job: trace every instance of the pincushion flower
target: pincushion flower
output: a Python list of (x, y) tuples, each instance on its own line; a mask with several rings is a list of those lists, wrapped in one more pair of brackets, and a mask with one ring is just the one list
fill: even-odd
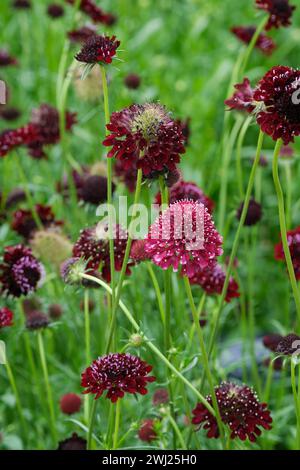
[[(287, 239), (290, 252), (295, 273), (296, 279), (300, 281), (300, 226), (296, 228), (287, 232)], [(285, 261), (285, 257), (282, 243), (282, 241), (275, 246), (275, 260)]]
[(17, 108), (13, 107), (5, 107), (4, 109), (0, 109), (0, 117), (5, 120), (8, 121), (12, 121), (16, 120), (21, 116), (21, 112)]
[[(110, 24), (110, 20), (111, 16), (109, 13), (105, 13), (101, 8), (99, 8), (93, 0), (81, 0), (79, 7), (81, 11), (91, 18), (94, 23), (97, 23)], [(75, 0), (66, 0), (67, 2), (68, 3), (73, 5), (75, 4)]]
[(78, 437), (77, 433), (73, 433), (71, 437), (59, 442), (58, 450), (67, 450), (71, 451), (78, 450), (82, 451), (87, 449), (87, 441), (79, 436)]
[(253, 95), (254, 91), (251, 87), (250, 82), (248, 78), (244, 78), (243, 82), (238, 84), (234, 85), (234, 87), (237, 91), (233, 95), (233, 96), (225, 100), (225, 104), (232, 110), (244, 111), (248, 113), (252, 113), (255, 108), (255, 104), (253, 102)]
[[(203, 270), (200, 270), (193, 275), (190, 279), (191, 284), (195, 284), (200, 285), (205, 292), (210, 295), (216, 294), (220, 295), (222, 292), (225, 280), (226, 275), (222, 268), (223, 267), (216, 263), (211, 266), (209, 266)], [(225, 298), (226, 302), (230, 302), (232, 299), (240, 296), (239, 287), (236, 281), (231, 276)]]
[(30, 144), (38, 139), (38, 134), (37, 130), (34, 126), (29, 124), (14, 130), (3, 131), (0, 135), (0, 157), (4, 157), (12, 150), (17, 147)]
[(141, 79), (139, 75), (134, 73), (129, 73), (124, 79), (124, 83), (128, 89), (135, 89), (139, 88), (141, 81)]
[(141, 424), (141, 425), (138, 432), (138, 436), (140, 440), (147, 442), (151, 442), (157, 439), (158, 435), (155, 429), (155, 426), (157, 422), (157, 420), (151, 419), (145, 419)]
[(32, 310), (28, 315), (26, 319), (26, 328), (29, 330), (34, 331), (46, 328), (49, 325), (50, 321), (47, 315), (44, 313), (38, 310)]
[[(101, 223), (96, 226), (85, 229), (81, 231), (80, 236), (73, 248), (73, 256), (86, 259), (88, 268), (96, 270), (100, 267), (100, 271), (103, 278), (108, 282), (110, 282), (110, 267), (109, 244), (109, 229), (107, 223), (101, 224)], [(121, 270), (127, 243), (127, 234), (118, 224), (113, 227), (114, 237), (114, 252), (115, 270), (120, 271)], [(126, 272), (130, 274), (129, 265)]]
[[(239, 26), (231, 28), (231, 32), (239, 39), (245, 44), (249, 44), (256, 30), (256, 26), (249, 26), (247, 27)], [(261, 33), (259, 35), (255, 45), (255, 47), (259, 49), (266, 55), (271, 55), (275, 48), (276, 48), (276, 44), (274, 43), (273, 39)]]
[(124, 169), (130, 169), (141, 168), (143, 172), (144, 176), (150, 176), (152, 172), (159, 173), (163, 173), (169, 170), (174, 170), (179, 162), (181, 154), (185, 153), (184, 143), (184, 139), (181, 128), (172, 120), (169, 114), (164, 107), (159, 104), (151, 103), (153, 104), (133, 105), (121, 111), (112, 114), (110, 122), (107, 127), (111, 134), (107, 136), (103, 143), (106, 146), (112, 147), (107, 156), (108, 158), (115, 157), (122, 161)]
[(0, 330), (5, 327), (8, 327), (13, 325), (13, 313), (9, 308), (5, 307), (1, 307), (0, 310)]
[(277, 347), (279, 343), (283, 338), (283, 336), (279, 334), (268, 334), (263, 337), (263, 343), (266, 348), (273, 352), (276, 352)]
[(300, 135), (300, 101), (299, 97), (300, 93), (300, 71), (284, 66), (277, 66), (270, 69), (260, 81), (254, 93), (254, 99), (257, 103), (257, 121), (261, 128), (261, 130), (276, 140), (281, 138), (286, 145), (294, 141), (294, 137)]
[[(255, 199), (250, 199), (245, 219), (244, 224), (246, 226), (252, 226), (256, 224), (261, 220), (262, 216), (262, 209), (261, 204), (254, 200)], [(236, 215), (238, 220), (240, 220), (244, 205), (244, 203), (241, 203), (237, 211)]]
[(257, 8), (262, 9), (270, 14), (266, 27), (266, 31), (274, 27), (278, 28), (282, 26), (286, 27), (291, 24), (291, 18), (294, 11), (296, 7), (290, 4), (288, 0), (256, 0), (256, 4)]
[(150, 229), (146, 239), (145, 250), (154, 263), (164, 269), (172, 267), (175, 272), (181, 267), (181, 274), (191, 277), (200, 270), (204, 269), (216, 260), (216, 257), (222, 254), (222, 238), (215, 228), (213, 221), (207, 209), (200, 203), (187, 200), (183, 200), (172, 204), (164, 211), (159, 216)]
[[(214, 202), (206, 195), (204, 193), (195, 183), (186, 181), (180, 180), (170, 188), (169, 195), (169, 202), (173, 203), (183, 199), (187, 199), (193, 201), (202, 203), (206, 207), (211, 214), (214, 207)], [(156, 196), (155, 201), (157, 204), (161, 204), (161, 193), (159, 192)]]
[(111, 400), (112, 404), (120, 398), (124, 397), (125, 393), (146, 395), (148, 391), (147, 384), (156, 380), (154, 376), (147, 375), (151, 372), (152, 367), (138, 357), (129, 354), (121, 353), (115, 353), (100, 357), (93, 362), (82, 374), (82, 379), (81, 384), (85, 389), (83, 393), (90, 393), (95, 394), (95, 399), (99, 398), (107, 390), (106, 398)]
[(52, 4), (50, 4), (47, 9), (47, 13), (50, 17), (54, 19), (62, 17), (64, 14), (64, 9), (61, 5), (54, 3)]
[(13, 246), (7, 246), (4, 250), (3, 260), (0, 266), (0, 292), (4, 295), (10, 295), (14, 297), (19, 297), (35, 291), (43, 277), (44, 271), (43, 267), (39, 261), (33, 256), (31, 249), (20, 244)]
[(116, 51), (120, 44), (120, 41), (116, 40), (115, 36), (110, 37), (102, 35), (93, 35), (87, 39), (79, 53), (75, 57), (77, 61), (89, 64), (97, 64), (95, 63), (110, 64), (113, 58), (116, 54)]
[(286, 356), (298, 356), (300, 353), (300, 337), (296, 334), (292, 333), (285, 336), (279, 341), (279, 342), (276, 349), (276, 352)]
[[(245, 385), (239, 385), (224, 381), (221, 385), (215, 388), (216, 396), (222, 421), (231, 430), (230, 439), (238, 438), (244, 442), (247, 438), (252, 442), (255, 442), (257, 438), (261, 433), (261, 428), (271, 430), (272, 419), (265, 403), (260, 403), (256, 394), (251, 388)], [(219, 432), (216, 419), (211, 414), (202, 403), (198, 403), (196, 407), (192, 412), (194, 416), (192, 420), (192, 423), (207, 430), (207, 437), (212, 438), (219, 438)], [(212, 404), (212, 399), (210, 395), (206, 397), (209, 404)]]
[(68, 393), (64, 395), (63, 395), (60, 400), (60, 408), (63, 413), (69, 415), (71, 415), (79, 411), (81, 407), (81, 403), (82, 401), (80, 396), (74, 393)]
[[(33, 216), (31, 210), (19, 209), (13, 213), (11, 225), (12, 229), (20, 235), (22, 235), (25, 239), (29, 239), (33, 234), (33, 232), (37, 229), (37, 225)], [(44, 228), (57, 226), (61, 226), (63, 223), (61, 220), (57, 221), (51, 207), (44, 205), (40, 204), (36, 204), (35, 207), (36, 213), (41, 223)]]

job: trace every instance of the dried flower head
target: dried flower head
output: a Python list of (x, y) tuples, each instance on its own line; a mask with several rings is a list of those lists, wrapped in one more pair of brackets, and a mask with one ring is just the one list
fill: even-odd
[[(256, 28), (257, 27), (253, 26), (246, 27), (240, 26), (231, 28), (231, 32), (239, 39), (246, 44), (250, 43), (254, 34), (255, 34)], [(271, 55), (274, 50), (276, 46), (273, 39), (261, 33), (259, 35), (255, 45), (255, 47), (259, 49), (266, 55)]]
[(30, 241), (30, 245), (32, 248), (34, 254), (40, 259), (46, 263), (50, 263), (53, 267), (59, 268), (63, 261), (69, 258), (72, 254), (72, 250), (73, 246), (70, 240), (65, 236), (61, 230), (54, 227), (43, 230), (39, 230), (35, 231)]
[[(261, 427), (267, 430), (271, 429), (272, 419), (265, 403), (260, 403), (256, 394), (251, 388), (245, 385), (238, 385), (227, 382), (223, 382), (215, 390), (221, 417), (223, 423), (229, 427), (231, 431), (231, 439), (238, 438), (243, 441), (249, 438), (250, 442), (255, 442), (257, 437), (261, 434)], [(215, 418), (206, 408), (202, 403), (198, 403), (196, 407), (192, 412), (194, 416), (192, 422), (200, 428), (202, 426), (207, 432), (207, 437), (211, 438), (215, 438), (219, 437), (219, 432), (217, 422)], [(210, 395), (205, 398), (212, 405), (212, 399)]]
[(93, 35), (87, 39), (79, 53), (75, 57), (77, 61), (89, 64), (97, 64), (95, 63), (110, 64), (113, 58), (116, 54), (116, 51), (120, 44), (120, 41), (116, 40), (115, 36), (110, 37), (102, 35)]
[(257, 8), (264, 10), (270, 14), (266, 28), (268, 30), (274, 27), (278, 28), (282, 26), (286, 27), (291, 24), (291, 18), (294, 11), (296, 7), (290, 4), (288, 0), (256, 0), (256, 4)]
[(93, 67), (89, 74), (85, 78), (84, 80), (81, 79), (82, 73), (81, 67), (75, 70), (73, 81), (76, 94), (80, 100), (91, 102), (97, 102), (101, 97), (103, 93), (101, 71), (99, 67)]
[(117, 160), (122, 160), (124, 170), (131, 169), (142, 168), (144, 176), (148, 177), (154, 171), (157, 175), (175, 169), (180, 160), (180, 154), (185, 153), (184, 144), (184, 139), (181, 128), (171, 119), (169, 114), (163, 106), (153, 103), (141, 105), (133, 105), (120, 112), (113, 113), (107, 128), (111, 133), (102, 143), (106, 146), (113, 146), (107, 156), (110, 158), (115, 156)]
[(107, 390), (106, 398), (111, 400), (112, 403), (123, 397), (125, 393), (138, 394), (144, 395), (148, 392), (146, 387), (148, 383), (155, 381), (155, 377), (147, 375), (151, 372), (152, 367), (138, 357), (129, 354), (119, 353), (105, 355), (97, 359), (83, 372), (81, 385), (87, 389), (82, 393), (94, 393), (97, 400)]

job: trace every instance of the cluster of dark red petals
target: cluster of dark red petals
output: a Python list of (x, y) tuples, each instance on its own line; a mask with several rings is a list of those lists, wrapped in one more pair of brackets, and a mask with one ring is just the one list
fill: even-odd
[[(226, 275), (223, 269), (220, 265), (216, 263), (204, 269), (197, 272), (190, 278), (190, 283), (200, 285), (205, 292), (210, 295), (216, 294), (221, 295), (224, 285)], [(239, 287), (235, 279), (231, 277), (229, 281), (228, 287), (225, 298), (226, 302), (230, 302), (234, 298), (240, 297)]]
[(156, 421), (153, 419), (145, 419), (141, 424), (141, 425), (138, 432), (138, 436), (140, 440), (147, 442), (151, 442), (157, 439), (158, 436), (156, 431), (155, 428)]
[(298, 356), (300, 353), (300, 338), (297, 334), (291, 333), (283, 337), (279, 342), (276, 348), (276, 352), (286, 356)]
[[(222, 421), (226, 425), (231, 429), (231, 439), (238, 438), (244, 442), (247, 438), (252, 442), (255, 442), (257, 437), (261, 434), (261, 427), (267, 430), (271, 429), (272, 419), (265, 403), (260, 403), (256, 394), (251, 388), (245, 385), (238, 385), (224, 381), (220, 386), (216, 387), (215, 391)], [(219, 431), (216, 419), (207, 409), (202, 403), (198, 403), (196, 407), (192, 412), (194, 416), (192, 422), (199, 427), (203, 427), (207, 432), (207, 437), (212, 438), (219, 438)], [(206, 397), (209, 404), (212, 405), (212, 399), (210, 395)]]
[(91, 35), (86, 41), (83, 45), (80, 51), (75, 57), (77, 61), (89, 64), (94, 64), (98, 63), (109, 64), (111, 63), (113, 58), (116, 54), (117, 49), (120, 45), (120, 41), (116, 40), (115, 36), (110, 37), (103, 35)]
[(20, 244), (13, 246), (9, 246), (4, 249), (3, 261), (0, 265), (0, 293), (6, 295), (10, 295), (14, 297), (19, 297), (22, 295), (26, 295), (36, 289), (39, 282), (41, 281), (43, 273), (43, 267), (33, 255), (31, 249)]
[[(12, 229), (22, 236), (26, 239), (29, 239), (37, 228), (37, 224), (31, 210), (19, 209), (13, 213), (11, 225)], [(43, 227), (47, 228), (51, 226), (60, 226), (64, 223), (60, 220), (55, 220), (55, 216), (50, 206), (36, 204), (35, 207), (36, 214)]]
[(6, 327), (12, 326), (13, 324), (13, 313), (9, 308), (5, 307), (1, 307), (0, 310), (0, 329)]
[[(256, 30), (256, 27), (252, 26), (247, 27), (239, 26), (231, 28), (231, 32), (239, 39), (246, 44), (249, 44)], [(256, 48), (260, 49), (263, 53), (270, 56), (276, 47), (273, 39), (261, 33), (259, 35), (255, 45)]]
[(235, 85), (234, 87), (236, 90), (232, 96), (225, 101), (225, 103), (231, 110), (244, 111), (250, 114), (254, 111), (255, 107), (253, 100), (253, 95), (254, 91), (251, 87), (250, 82), (248, 78), (244, 78), (243, 82)]
[(62, 17), (64, 14), (64, 9), (60, 4), (52, 3), (54, 4), (50, 4), (47, 9), (47, 13), (51, 18), (56, 19)]
[(96, 35), (97, 31), (95, 27), (91, 25), (87, 25), (77, 29), (72, 30), (67, 33), (70, 40), (71, 41), (75, 43), (84, 43), (92, 36)]
[(286, 145), (294, 141), (294, 137), (300, 135), (300, 71), (284, 66), (277, 66), (270, 69), (260, 81), (254, 93), (253, 98), (258, 104), (257, 121), (263, 132), (271, 136), (273, 140), (282, 139)]
[(128, 354), (120, 353), (116, 353), (100, 357), (93, 362), (82, 374), (82, 379), (81, 384), (85, 389), (83, 393), (90, 393), (95, 394), (95, 399), (99, 398), (107, 390), (106, 398), (111, 400), (114, 403), (126, 393), (143, 395), (147, 394), (147, 384), (156, 380), (154, 376), (147, 375), (151, 372), (152, 367), (138, 357)]
[(291, 24), (291, 18), (294, 11), (296, 7), (290, 4), (288, 0), (256, 0), (256, 4), (258, 8), (264, 10), (270, 14), (268, 21), (266, 25), (266, 29), (268, 30), (274, 27), (278, 28), (282, 26), (286, 27)]
[[(290, 252), (295, 273), (297, 280), (300, 280), (300, 226), (292, 230), (287, 232), (287, 239)], [(284, 261), (285, 259), (282, 242), (279, 242), (275, 247), (275, 259), (277, 260)]]

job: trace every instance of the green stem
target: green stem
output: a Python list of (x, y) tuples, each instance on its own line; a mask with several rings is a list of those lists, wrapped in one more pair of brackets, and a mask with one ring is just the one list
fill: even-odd
[(164, 309), (162, 296), (157, 278), (156, 277), (154, 271), (150, 262), (146, 262), (147, 269), (151, 278), (156, 295), (160, 313), (163, 326), (165, 323), (165, 314)]
[[(85, 357), (87, 366), (91, 361), (91, 356), (90, 333), (90, 324), (89, 301), (89, 293), (88, 289), (85, 289), (84, 294), (84, 311), (85, 333), (85, 344), (86, 352)], [(87, 393), (84, 398), (84, 414), (86, 424), (88, 422), (89, 412), (89, 397)]]
[(237, 177), (240, 196), (242, 199), (244, 196), (243, 172), (242, 165), (242, 150), (245, 137), (248, 129), (252, 120), (252, 116), (249, 116), (245, 121), (243, 124), (239, 134), (237, 142), (236, 155), (236, 163)]
[(285, 166), (286, 182), (286, 224), (288, 231), (291, 227), (292, 221), (292, 215), (291, 211), (292, 205), (292, 184), (291, 169), (290, 162), (287, 162)]
[[(145, 342), (145, 345), (154, 352), (165, 365), (183, 382), (186, 386), (190, 388), (197, 397), (201, 403), (205, 406), (212, 415), (215, 416), (214, 410), (211, 406), (198, 390), (177, 370), (161, 352), (149, 339), (141, 330), (138, 324), (122, 300), (118, 300), (118, 304), (123, 312), (138, 334), (142, 336)], [(111, 294), (111, 290), (110, 286), (100, 279), (94, 277), (83, 273), (79, 277), (92, 281), (101, 286), (108, 292)]]
[(184, 440), (183, 436), (175, 420), (171, 414), (170, 412), (168, 415), (168, 418), (177, 436), (181, 446), (182, 450), (187, 450), (187, 445)]
[(120, 408), (121, 400), (118, 400), (116, 404), (115, 421), (115, 426), (113, 440), (113, 450), (117, 449), (118, 443), (118, 437), (120, 421)]
[(40, 358), (46, 389), (47, 398), (50, 417), (50, 428), (54, 443), (58, 442), (57, 441), (56, 422), (52, 393), (51, 386), (50, 386), (48, 370), (46, 358), (42, 332), (38, 331), (37, 335)]
[[(130, 222), (128, 233), (128, 237), (122, 266), (119, 280), (114, 304), (112, 308), (112, 318), (108, 338), (106, 349), (106, 353), (109, 353), (116, 324), (116, 317), (117, 307), (119, 303), (120, 298), (122, 289), (127, 267), (128, 261), (130, 254), (132, 242), (132, 239), (130, 231), (130, 227), (131, 223)], [(137, 178), (135, 194), (134, 199), (134, 208), (138, 203), (139, 199), (141, 190), (142, 180), (142, 171), (143, 170), (139, 169), (137, 174)]]
[(285, 215), (284, 198), (279, 176), (278, 163), (279, 154), (282, 142), (279, 138), (276, 143), (274, 151), (272, 168), (273, 170), (273, 178), (276, 192), (277, 196), (279, 215), (280, 228), (282, 244), (288, 271), (296, 306), (298, 327), (299, 329), (300, 321), (300, 294), (298, 288), (291, 256), (288, 243), (287, 236), (287, 232)]
[(24, 190), (26, 195), (26, 199), (28, 203), (30, 209), (35, 223), (38, 228), (42, 230), (43, 226), (42, 223), (37, 213), (35, 204), (29, 189), (29, 183), (24, 171), (18, 155), (16, 155), (16, 162), (18, 170), (19, 170), (20, 178), (24, 186)]
[(223, 427), (217, 400), (214, 387), (213, 378), (210, 370), (208, 358), (203, 335), (198, 316), (191, 289), (190, 282), (188, 277), (184, 276), (184, 283), (186, 292), (189, 302), (193, 317), (193, 319), (197, 333), (199, 341), (202, 359), (203, 364), (204, 368), (208, 381), (214, 409), (219, 430), (222, 441), (225, 449), (224, 432)]
[(247, 47), (240, 70), (239, 76), (242, 78), (247, 67), (250, 56), (256, 44), (257, 40), (259, 36), (263, 30), (268, 20), (268, 16), (264, 16), (262, 20), (256, 29), (256, 30), (248, 46)]
[(92, 446), (92, 442), (93, 432), (94, 423), (95, 419), (96, 411), (97, 400), (95, 398), (93, 401), (91, 410), (90, 415), (88, 432), (87, 443), (87, 450), (91, 450)]
[(9, 363), (7, 359), (6, 358), (6, 363), (5, 365), (7, 373), (8, 378), (15, 397), (16, 402), (16, 406), (20, 419), (21, 424), (26, 438), (28, 437), (28, 430), (26, 422), (24, 416), (19, 393), (13, 373)]

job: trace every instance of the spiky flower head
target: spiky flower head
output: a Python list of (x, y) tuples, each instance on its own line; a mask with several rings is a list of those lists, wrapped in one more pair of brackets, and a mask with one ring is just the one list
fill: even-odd
[(211, 217), (207, 209), (200, 203), (187, 200), (183, 200), (172, 204), (163, 212), (159, 216), (150, 229), (146, 239), (145, 250), (154, 263), (164, 269), (168, 269), (171, 265), (176, 272), (180, 266), (182, 274), (190, 277), (200, 270), (205, 268), (216, 260), (216, 257), (222, 254), (222, 238), (215, 228)]
[(30, 240), (30, 245), (32, 248), (34, 254), (40, 259), (45, 262), (49, 263), (57, 268), (59, 268), (64, 261), (69, 258), (72, 254), (72, 250), (73, 246), (70, 240), (64, 235), (62, 231), (57, 228), (48, 228), (48, 229), (36, 231)]
[(120, 398), (124, 397), (125, 393), (146, 395), (148, 391), (147, 384), (156, 380), (154, 376), (147, 375), (151, 372), (152, 367), (138, 357), (129, 354), (121, 353), (115, 353), (100, 357), (93, 362), (82, 374), (82, 379), (81, 384), (85, 389), (84, 393), (90, 393), (95, 394), (95, 399), (99, 398), (107, 390), (106, 398), (111, 400), (112, 404)]
[(83, 281), (82, 274), (85, 274), (87, 270), (87, 262), (83, 258), (77, 257), (71, 257), (62, 263), (60, 270), (61, 276), (63, 280), (66, 284), (73, 285), (81, 285)]
[(44, 269), (40, 262), (33, 256), (31, 249), (20, 244), (18, 245), (5, 247), (4, 251), (3, 260), (0, 266), (0, 292), (5, 295), (10, 295), (14, 297), (20, 297), (36, 290), (44, 275)]
[[(261, 427), (267, 430), (271, 429), (272, 419), (265, 403), (260, 403), (256, 394), (251, 388), (245, 385), (239, 385), (228, 382), (223, 382), (220, 386), (216, 387), (215, 391), (222, 422), (229, 427), (231, 433), (230, 435), (231, 439), (238, 438), (244, 442), (247, 438), (252, 442), (255, 442), (257, 438), (261, 433)], [(219, 438), (219, 431), (216, 419), (206, 408), (202, 403), (198, 403), (196, 407), (192, 412), (194, 416), (192, 420), (193, 424), (197, 425), (199, 430), (202, 426), (207, 432), (207, 437), (212, 438)], [(212, 405), (212, 399), (209, 394), (206, 398), (209, 404)]]
[(175, 169), (180, 160), (180, 155), (185, 152), (184, 144), (184, 139), (181, 128), (171, 119), (170, 115), (162, 105), (155, 103), (149, 103), (142, 105), (133, 105), (121, 111), (112, 113), (110, 123), (106, 126), (110, 133), (102, 143), (106, 146), (112, 147), (107, 156), (110, 158), (115, 156), (117, 160), (121, 160), (123, 165), (123, 170), (142, 168), (144, 176), (148, 177), (154, 172), (157, 176), (161, 173)]
[(79, 53), (75, 57), (77, 61), (89, 64), (97, 64), (95, 63), (110, 64), (113, 58), (116, 54), (117, 49), (121, 42), (117, 40), (115, 36), (110, 37), (102, 35), (93, 35), (87, 39)]

